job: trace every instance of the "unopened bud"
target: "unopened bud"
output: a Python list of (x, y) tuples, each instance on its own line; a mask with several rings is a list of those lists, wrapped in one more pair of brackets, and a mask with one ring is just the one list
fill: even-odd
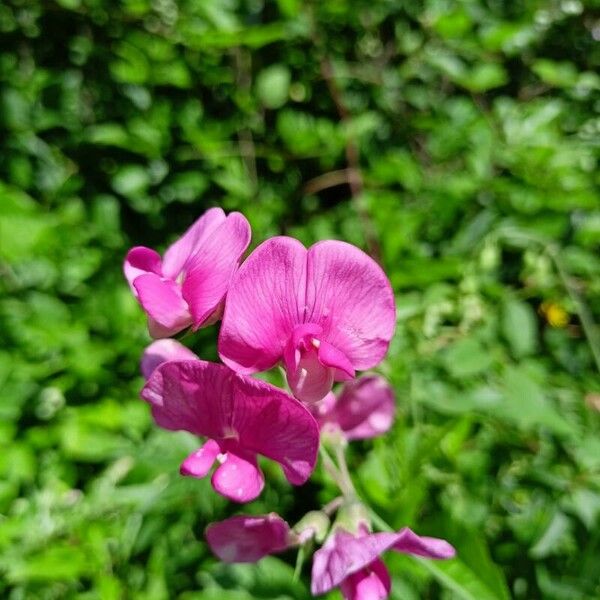
[(329, 529), (330, 521), (327, 515), (321, 511), (310, 511), (304, 515), (300, 521), (293, 527), (293, 531), (299, 536), (299, 542), (303, 543), (313, 538), (319, 543), (323, 541)]

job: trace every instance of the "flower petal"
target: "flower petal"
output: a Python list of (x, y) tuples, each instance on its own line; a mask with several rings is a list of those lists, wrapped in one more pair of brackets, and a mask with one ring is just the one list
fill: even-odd
[(456, 552), (453, 546), (443, 539), (416, 535), (410, 528), (403, 528), (397, 535), (397, 539), (391, 548), (399, 552), (435, 559), (448, 559), (454, 557)]
[(217, 457), (221, 451), (219, 445), (213, 440), (208, 440), (201, 448), (195, 451), (186, 458), (180, 467), (180, 473), (185, 476), (189, 476), (197, 478), (203, 478), (208, 474)]
[(209, 236), (204, 238), (197, 248), (196, 254), (189, 259), (186, 268), (186, 273), (182, 287), (183, 298), (187, 301), (192, 315), (194, 328), (201, 326), (219, 307), (228, 290), (233, 275), (238, 267), (240, 259), (250, 242), (251, 232), (249, 223), (241, 213), (234, 212), (228, 215), (226, 219), (211, 231)]
[(371, 534), (361, 537), (355, 536), (343, 530), (339, 529), (329, 537), (324, 546), (315, 553), (313, 559), (311, 591), (315, 595), (322, 594), (338, 586), (343, 580), (367, 566), (379, 557), (379, 555), (392, 546), (398, 537), (396, 533), (383, 533)]
[(225, 221), (225, 212), (220, 208), (211, 208), (198, 218), (192, 226), (175, 242), (166, 250), (163, 261), (162, 272), (165, 277), (175, 280), (185, 266), (187, 261), (215, 228)]
[(226, 375), (227, 369), (218, 365), (199, 360), (192, 361), (168, 361), (156, 368), (140, 393), (142, 398), (151, 404), (153, 417), (158, 425), (169, 430), (185, 430), (197, 435), (217, 440), (224, 438), (227, 421), (233, 412), (232, 378)]
[(285, 550), (289, 544), (290, 528), (286, 521), (274, 514), (262, 516), (235, 516), (220, 522), (210, 524), (206, 530), (206, 537), (208, 544), (215, 555), (224, 562), (231, 563), (255, 562), (267, 555)]
[(355, 246), (341, 241), (327, 240), (313, 245), (308, 251), (306, 305), (310, 308), (305, 321), (321, 325), (324, 330), (324, 338), (347, 357), (355, 369), (360, 370), (371, 368), (380, 362), (386, 353), (395, 328), (395, 303), (392, 288), (385, 274), (375, 261)]
[(375, 559), (371, 564), (357, 572), (349, 576), (341, 583), (340, 588), (345, 600), (383, 600), (388, 597), (391, 587), (391, 581), (389, 573), (384, 563), (379, 559)]
[(172, 335), (192, 324), (187, 305), (181, 296), (178, 286), (172, 281), (164, 280), (156, 274), (145, 274), (135, 278), (134, 285), (137, 292), (139, 301), (146, 312), (153, 320)]
[(255, 454), (261, 454), (280, 463), (288, 480), (295, 485), (303, 484), (310, 475), (316, 462), (319, 440), (318, 426), (309, 411), (299, 402), (281, 390), (262, 381), (234, 373), (225, 366), (200, 360), (166, 362), (155, 370), (142, 391), (141, 396), (151, 404), (154, 418), (161, 427), (173, 430), (185, 430), (228, 444), (227, 451), (234, 447)]
[(219, 339), (219, 353), (223, 362), (240, 373), (248, 374), (269, 369), (279, 361), (295, 325), (301, 324), (305, 295), (306, 250), (300, 242), (292, 238), (282, 236), (269, 239), (260, 245), (252, 252), (233, 277), (228, 294)]
[(282, 357), (284, 366), (287, 372), (293, 372), (297, 369), (303, 351), (306, 351), (307, 348), (315, 348), (314, 344), (314, 340), (319, 338), (322, 333), (322, 327), (312, 324), (303, 324), (301, 325), (296, 325), (293, 330), (283, 351)]
[(395, 410), (395, 402), (393, 390), (384, 378), (370, 375), (362, 377), (345, 384), (339, 397), (330, 409), (323, 414), (318, 415), (318, 420), (322, 426), (329, 423), (337, 425), (344, 433), (345, 437), (350, 440), (365, 439), (375, 437), (383, 434), (392, 427)]
[(123, 266), (124, 274), (128, 282), (133, 294), (137, 297), (137, 292), (133, 284), (134, 280), (142, 274), (151, 273), (161, 275), (161, 258), (159, 254), (153, 250), (149, 248), (141, 246), (137, 246), (129, 250), (126, 256)]
[(355, 370), (352, 363), (344, 353), (325, 340), (321, 340), (319, 345), (318, 352), (319, 359), (322, 364), (335, 369), (344, 380), (355, 378)]
[(301, 356), (299, 361), (295, 370), (287, 373), (287, 380), (291, 390), (295, 397), (308, 404), (313, 404), (323, 399), (329, 392), (333, 384), (335, 371), (333, 368), (323, 365), (319, 359), (316, 349), (305, 352), (301, 352)]
[(155, 369), (156, 367), (165, 362), (175, 360), (193, 360), (198, 359), (198, 356), (181, 343), (173, 339), (166, 338), (157, 340), (150, 344), (144, 351), (141, 363), (141, 370), (144, 377), (147, 380)]
[(243, 503), (251, 501), (259, 496), (264, 486), (264, 477), (257, 463), (256, 455), (251, 453), (240, 450), (235, 452), (228, 451), (223, 462), (214, 473), (211, 481), (214, 488), (221, 495), (233, 501)]
[(319, 441), (318, 427), (312, 415), (300, 402), (278, 389), (262, 381), (236, 374), (237, 386), (236, 409), (233, 421), (233, 428), (239, 432), (239, 443), (245, 448), (279, 462), (288, 481), (295, 485), (302, 485), (310, 476), (316, 463)]

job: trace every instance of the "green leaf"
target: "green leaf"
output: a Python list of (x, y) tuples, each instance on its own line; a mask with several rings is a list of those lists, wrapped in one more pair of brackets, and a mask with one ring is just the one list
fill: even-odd
[(489, 368), (492, 363), (492, 358), (490, 354), (476, 338), (466, 338), (453, 344), (444, 352), (442, 361), (446, 369), (456, 378), (470, 377), (484, 372)]
[(516, 358), (520, 358), (533, 354), (537, 350), (538, 342), (537, 322), (535, 314), (529, 304), (513, 297), (509, 297), (504, 301), (502, 309), (502, 319), (501, 323), (503, 335), (509, 344), (513, 354)]
[(115, 191), (125, 196), (136, 196), (144, 193), (147, 189), (150, 183), (150, 176), (147, 169), (139, 165), (128, 165), (121, 168), (112, 178), (112, 184)]
[(546, 59), (541, 59), (534, 62), (531, 68), (536, 75), (544, 82), (557, 87), (572, 87), (577, 81), (578, 77), (578, 73), (575, 65), (569, 62), (558, 62)]
[(502, 65), (497, 63), (485, 62), (477, 65), (467, 73), (457, 78), (458, 82), (472, 92), (479, 93), (502, 86), (508, 82), (508, 74)]
[(262, 103), (268, 108), (273, 109), (279, 108), (285, 104), (288, 98), (291, 79), (291, 74), (289, 70), (286, 66), (280, 64), (276, 64), (262, 70), (258, 75), (256, 82), (256, 86), (257, 94)]
[(13, 563), (8, 565), (7, 577), (10, 582), (70, 580), (88, 573), (92, 567), (83, 549), (75, 546), (58, 545), (31, 556), (24, 560), (17, 560)]
[(427, 559), (415, 558), (439, 583), (442, 587), (455, 595), (455, 597), (461, 600), (505, 600), (506, 596), (503, 590), (492, 590), (479, 578), (479, 574), (470, 568), (458, 558), (447, 561), (434, 561)]
[(493, 407), (493, 413), (499, 417), (509, 420), (522, 429), (529, 430), (545, 427), (557, 435), (562, 436), (571, 436), (576, 434), (576, 427), (569, 422), (554, 406), (546, 397), (543, 389), (527, 372), (524, 367), (507, 367), (505, 372), (503, 401)]

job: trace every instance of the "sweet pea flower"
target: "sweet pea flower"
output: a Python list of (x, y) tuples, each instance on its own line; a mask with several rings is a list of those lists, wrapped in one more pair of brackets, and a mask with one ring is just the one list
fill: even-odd
[(340, 528), (336, 529), (323, 546), (314, 555), (313, 560), (311, 590), (314, 596), (323, 594), (339, 586), (345, 600), (383, 600), (388, 597), (391, 587), (390, 575), (383, 561), (379, 558), (382, 553), (388, 550), (429, 558), (440, 559), (452, 558), (455, 554), (454, 548), (447, 542), (441, 539), (419, 536), (406, 527), (395, 533), (369, 533), (363, 525), (356, 536)]
[(299, 542), (299, 536), (291, 530), (287, 522), (274, 513), (268, 515), (254, 516), (235, 516), (209, 525), (205, 533), (208, 544), (214, 554), (221, 560), (228, 563), (247, 563), (256, 562), (267, 555), (283, 551)]
[(141, 362), (140, 367), (143, 376), (147, 381), (158, 366), (168, 361), (196, 360), (200, 360), (196, 354), (185, 346), (176, 340), (168, 338), (153, 341), (144, 351)]
[(219, 339), (219, 351), (222, 361), (240, 373), (249, 374), (269, 369), (282, 360), (289, 385), (296, 397), (306, 403), (319, 402), (331, 389), (333, 382), (353, 379), (356, 370), (365, 370), (378, 364), (386, 354), (395, 326), (395, 306), (393, 293), (387, 277), (377, 263), (359, 249), (345, 242), (329, 240), (316, 243), (307, 250), (298, 240), (284, 236), (272, 238), (258, 246), (235, 274), (230, 286)]
[(329, 525), (329, 521), (326, 515), (319, 511), (310, 511), (292, 529), (287, 522), (275, 513), (257, 516), (243, 515), (231, 517), (222, 521), (210, 524), (207, 528), (205, 533), (208, 545), (216, 556), (223, 561), (229, 563), (249, 563), (258, 561), (267, 555), (280, 552), (303, 543), (313, 538), (320, 540), (324, 538)]
[(169, 337), (190, 326), (194, 329), (213, 323), (219, 318), (230, 281), (250, 240), (250, 225), (242, 214), (234, 212), (226, 216), (221, 208), (212, 208), (205, 212), (186, 232), (183, 236), (169, 247), (162, 258), (157, 252), (149, 248), (140, 246), (132, 248), (127, 254), (124, 264), (124, 273), (134, 295), (147, 314), (149, 332), (153, 338)]
[(395, 410), (395, 400), (393, 390), (386, 380), (382, 377), (374, 375), (368, 375), (345, 383), (339, 396), (330, 393), (313, 409), (313, 413), (322, 431), (333, 430), (340, 430), (347, 440), (355, 440), (373, 438), (384, 434), (390, 429), (393, 423)]
[(309, 411), (298, 401), (272, 385), (234, 372), (225, 366), (196, 359), (164, 362), (154, 370), (141, 393), (142, 398), (151, 404), (154, 419), (159, 426), (169, 430), (184, 430), (209, 439), (202, 447), (188, 456), (181, 465), (180, 472), (185, 475), (201, 478), (207, 475), (216, 461), (219, 465), (212, 476), (212, 485), (219, 494), (238, 502), (247, 502), (257, 498), (264, 485), (263, 475), (257, 463), (257, 454), (279, 462), (288, 481), (295, 485), (301, 485), (308, 479), (315, 466), (319, 442), (318, 426)]

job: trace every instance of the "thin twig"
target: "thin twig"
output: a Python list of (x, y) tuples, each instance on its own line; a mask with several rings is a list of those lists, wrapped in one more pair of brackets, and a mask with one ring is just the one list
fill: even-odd
[(325, 189), (350, 182), (350, 169), (341, 169), (339, 170), (335, 170), (318, 176), (308, 181), (304, 187), (304, 192), (307, 194), (314, 194)]
[[(254, 190), (257, 190), (258, 178), (256, 163), (256, 155), (252, 133), (249, 127), (244, 127), (238, 131), (238, 141), (241, 155)], [(250, 93), (252, 83), (251, 78), (251, 55), (247, 50), (240, 47), (236, 47), (233, 52), (235, 61), (236, 83), (238, 88), (248, 94)]]

